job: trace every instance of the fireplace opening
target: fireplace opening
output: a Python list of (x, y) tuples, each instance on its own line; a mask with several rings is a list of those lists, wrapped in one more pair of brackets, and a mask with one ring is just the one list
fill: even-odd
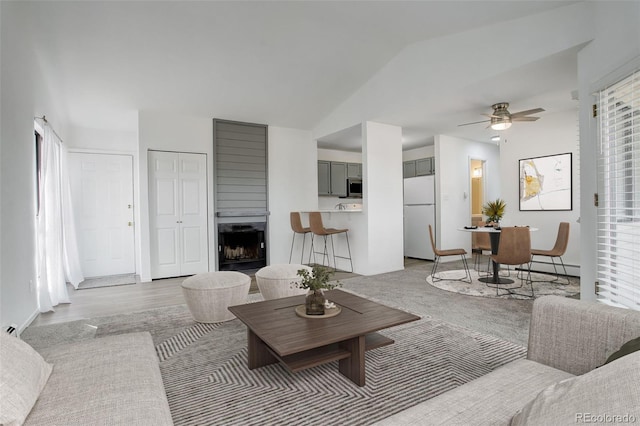
[(219, 262), (219, 270), (224, 271), (243, 271), (262, 268), (261, 267), (266, 266), (266, 247), (265, 236), (266, 222), (255, 222), (251, 223), (240, 223), (218, 224)]

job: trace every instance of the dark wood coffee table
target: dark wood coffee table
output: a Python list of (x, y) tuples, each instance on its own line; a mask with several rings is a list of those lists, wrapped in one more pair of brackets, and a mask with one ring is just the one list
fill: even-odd
[(305, 296), (296, 296), (228, 307), (230, 311), (248, 327), (248, 368), (253, 369), (280, 362), (293, 373), (333, 361), (339, 361), (339, 371), (359, 386), (365, 386), (365, 351), (391, 344), (395, 341), (375, 332), (379, 330), (421, 319), (420, 317), (401, 310), (392, 308), (340, 290), (330, 290), (325, 293), (328, 300), (340, 306), (342, 310), (339, 315), (328, 318), (302, 318), (295, 313), (295, 307), (304, 304)]

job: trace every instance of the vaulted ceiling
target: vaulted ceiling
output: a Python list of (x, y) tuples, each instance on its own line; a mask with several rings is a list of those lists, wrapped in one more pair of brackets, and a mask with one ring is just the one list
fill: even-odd
[[(576, 2), (558, 1), (373, 1), (325, 1), (279, 2), (264, 1), (136, 2), (103, 1), (77, 2), (40, 1), (11, 4), (13, 16), (22, 20), (38, 61), (61, 105), (65, 106), (71, 125), (99, 129), (136, 130), (138, 110), (158, 110), (312, 130), (374, 79), (389, 64), (417, 44), (449, 40), (457, 34), (481, 34), (486, 27), (500, 31), (500, 24), (562, 8)], [(448, 81), (447, 61), (467, 52), (461, 51), (424, 59), (427, 65), (439, 70), (440, 85), (451, 85), (447, 91), (433, 90), (434, 97), (402, 95), (388, 98), (396, 105), (374, 108), (365, 118), (404, 126), (408, 147), (428, 143), (434, 135), (445, 131), (472, 138), (486, 136), (484, 126), (460, 128), (456, 124), (483, 119), (480, 113), (489, 113), (492, 102), (511, 101), (513, 111), (541, 106), (548, 110), (570, 107), (570, 91), (576, 88), (576, 47), (526, 63), (506, 66), (486, 78)], [(468, 73), (485, 66), (481, 58), (468, 56)], [(494, 49), (500, 49), (500, 38), (483, 40)]]

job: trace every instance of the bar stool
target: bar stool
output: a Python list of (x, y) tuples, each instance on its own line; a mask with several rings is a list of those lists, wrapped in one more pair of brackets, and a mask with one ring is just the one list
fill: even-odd
[[(336, 270), (336, 258), (349, 259), (351, 267), (351, 272), (353, 272), (353, 267), (348, 236), (348, 229), (325, 228), (323, 224), (322, 217), (320, 212), (309, 212), (309, 220), (311, 231), (313, 234), (312, 238), (316, 236), (322, 236), (324, 240), (323, 259), (322, 264), (326, 256), (329, 264), (329, 255), (327, 245), (327, 237), (331, 236), (331, 247), (334, 260), (334, 270)], [(344, 233), (346, 239), (348, 251), (348, 256), (341, 256), (335, 255), (335, 251), (333, 239), (333, 235)], [(312, 240), (312, 251), (313, 250), (313, 238)], [(314, 251), (314, 258), (316, 253), (320, 253)]]
[[(301, 259), (300, 263), (303, 264), (304, 251), (304, 247), (306, 236), (306, 234), (311, 232), (311, 227), (303, 227), (302, 224), (300, 214), (299, 212), (290, 212), (290, 219), (291, 227), (293, 232), (289, 263), (291, 263), (292, 256), (295, 240), (297, 234), (303, 234), (303, 240), (301, 252)], [(313, 244), (311, 249), (313, 251)], [(311, 258), (311, 252), (310, 255)]]

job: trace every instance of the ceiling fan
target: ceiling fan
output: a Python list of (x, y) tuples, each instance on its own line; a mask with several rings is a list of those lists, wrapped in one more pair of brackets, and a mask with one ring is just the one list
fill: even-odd
[(461, 124), (459, 126), (463, 126), (482, 123), (486, 122), (490, 122), (489, 128), (490, 127), (495, 130), (505, 130), (512, 126), (512, 122), (519, 121), (536, 121), (541, 117), (531, 117), (530, 115), (545, 111), (543, 108), (537, 108), (514, 113), (510, 113), (508, 110), (509, 103), (502, 102), (492, 105), (493, 110), (494, 110), (492, 114), (483, 114), (490, 118), (489, 120), (485, 120)]

